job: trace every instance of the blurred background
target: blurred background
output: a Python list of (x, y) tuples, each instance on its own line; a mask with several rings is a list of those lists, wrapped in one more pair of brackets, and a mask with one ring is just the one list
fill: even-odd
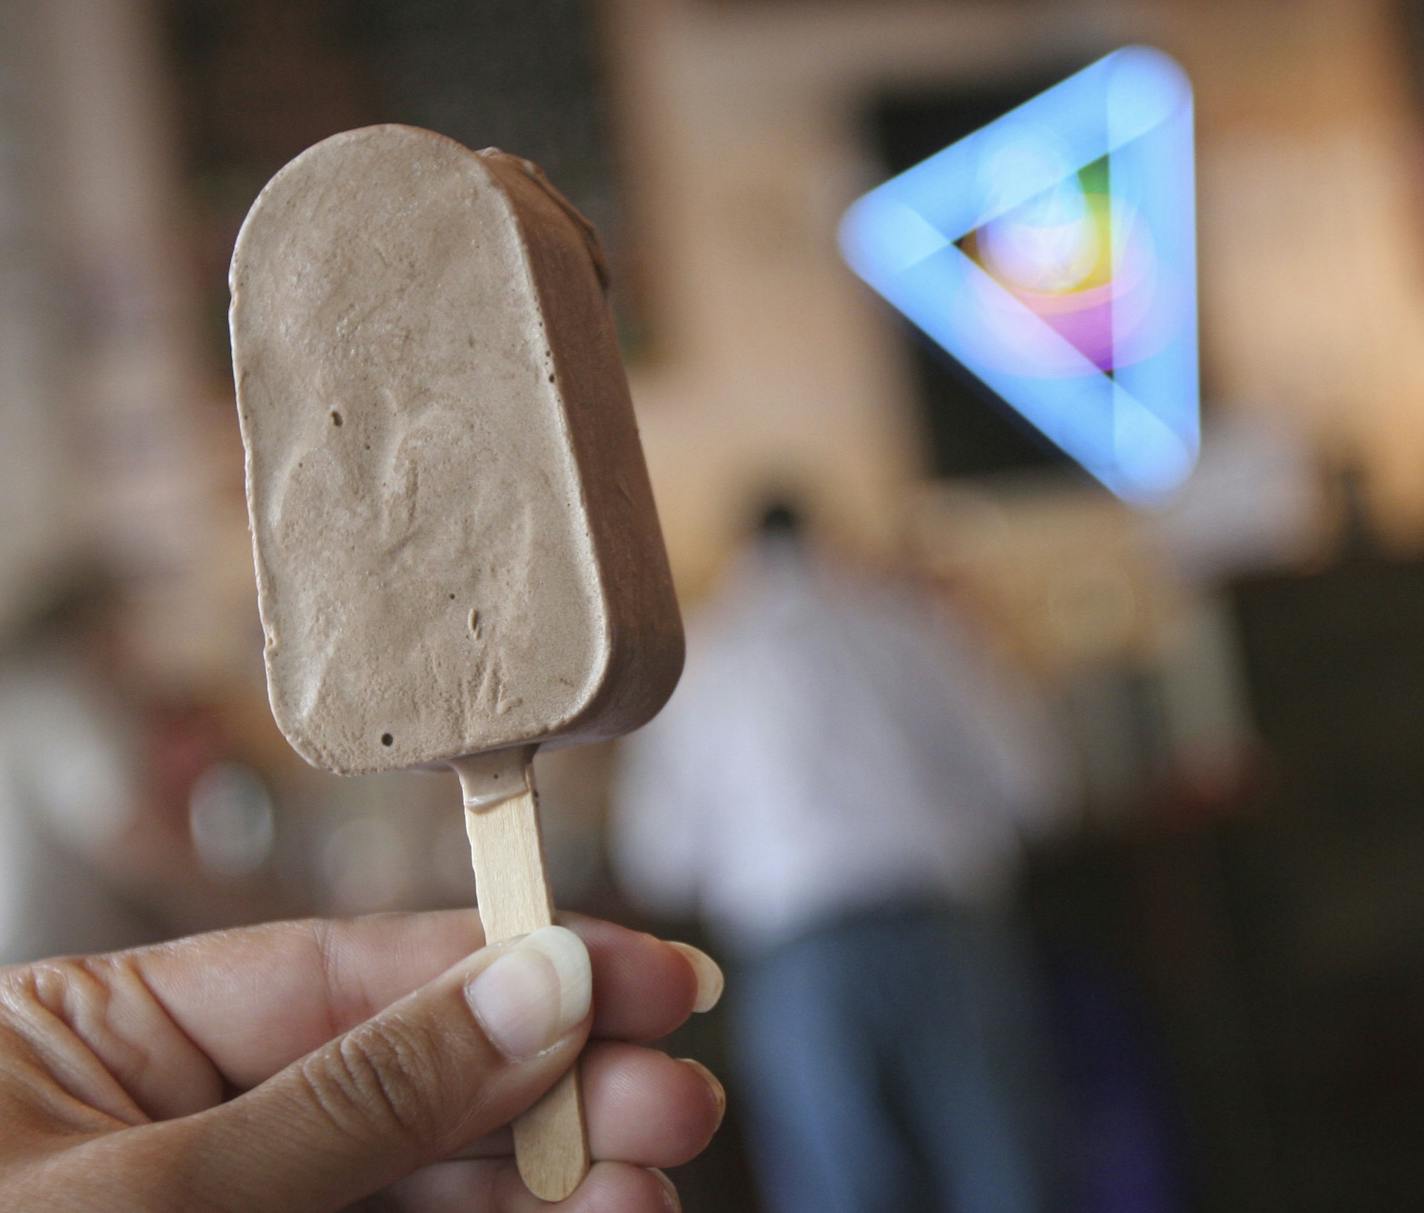
[[(1424, 582), (1424, 5), (1412, 0), (1160, 0), (480, 0), (10, 0), (0, 18), (0, 961), (103, 948), (276, 916), (470, 904), (474, 889), (451, 777), (336, 778), (304, 766), (275, 730), (266, 702), (225, 325), (227, 260), (242, 216), (271, 173), (316, 139), (370, 122), (403, 121), (532, 157), (604, 233), (634, 401), (681, 599), (690, 616), (715, 597), (769, 486), (798, 498), (819, 547), (863, 581), (914, 585), (1031, 694), (1062, 747), (1070, 794), (1025, 852), (1016, 895), (1046, 1008), (1046, 1035), (1074, 1128), (1057, 1143), (1079, 1176), (1056, 1208), (1396, 1210), (1424, 1204)], [(1123, 506), (1019, 424), (854, 280), (836, 253), (835, 224), (856, 195), (1109, 51), (1139, 41), (1170, 52), (1196, 87), (1204, 440), (1200, 468), (1173, 500), (1149, 512)], [(626, 755), (602, 745), (540, 757), (548, 843), (559, 903), (703, 939), (697, 908), (661, 909), (616, 872), (608, 836)], [(735, 1079), (728, 1124), (712, 1151), (680, 1175), (689, 1210), (761, 1208)], [(686, 1031), (677, 1048), (719, 1064), (733, 1031), (721, 1010)]]

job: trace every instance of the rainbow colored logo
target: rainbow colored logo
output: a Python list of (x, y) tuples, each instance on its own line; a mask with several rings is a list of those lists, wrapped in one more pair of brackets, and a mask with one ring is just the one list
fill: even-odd
[(1163, 499), (1190, 474), (1199, 446), (1192, 92), (1183, 70), (1162, 52), (1133, 46), (1113, 53), (863, 196), (848, 210), (840, 228), (843, 254), (859, 276), (1114, 493), (1138, 504)]

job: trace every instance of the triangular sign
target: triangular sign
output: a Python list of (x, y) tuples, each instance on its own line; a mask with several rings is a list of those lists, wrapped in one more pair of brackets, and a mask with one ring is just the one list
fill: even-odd
[(1113, 53), (861, 197), (847, 212), (841, 227), (841, 250), (860, 277), (1113, 492), (1134, 503), (1161, 500), (1185, 479), (1195, 463), (1199, 440), (1192, 92), (1181, 67), (1161, 52), (1133, 46)]

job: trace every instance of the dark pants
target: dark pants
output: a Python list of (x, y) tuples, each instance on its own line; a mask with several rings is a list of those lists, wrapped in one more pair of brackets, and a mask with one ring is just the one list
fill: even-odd
[(913, 1213), (920, 1209), (966, 1213), (1035, 1213), (1055, 1206), (1045, 1168), (1054, 1103), (1038, 1021), (1035, 986), (1017, 933), (1005, 922), (961, 908), (921, 905), (870, 910), (826, 924), (753, 960), (734, 984), (734, 1038), (754, 1157), (767, 1205), (774, 1213)]

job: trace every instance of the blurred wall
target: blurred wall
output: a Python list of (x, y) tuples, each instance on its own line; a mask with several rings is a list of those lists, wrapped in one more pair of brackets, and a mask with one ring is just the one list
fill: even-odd
[[(136, 659), (156, 680), (182, 684), (225, 664), (231, 656), (226, 606), (213, 588), (225, 573), (225, 538), (240, 534), (241, 518), (223, 505), (223, 489), (241, 475), (229, 448), (211, 463), (214, 411), (200, 338), (199, 286), (191, 273), (177, 154), (174, 92), (162, 54), (156, 10), (140, 0), (21, 0), (8, 8), (4, 55), (16, 57), (2, 114), (18, 127), (15, 178), (0, 185), (16, 194), (12, 222), (24, 224), (4, 290), (14, 309), (0, 318), (9, 367), (30, 368), (22, 381), (7, 383), (0, 406), (5, 432), (5, 493), (28, 494), (8, 515), (19, 520), (18, 536), (37, 529), (50, 552), (50, 571), (37, 573), (11, 558), (0, 563), (4, 575), (22, 577), (41, 603), (54, 580), (102, 572), (121, 581)], [(224, 432), (234, 418), (223, 410)]]
[(13, 12), (0, 16), (0, 515), (6, 522), (0, 529), (0, 638), (43, 604), (44, 588), (76, 556), (82, 530), (68, 485), (76, 462), (68, 420), (62, 302), (54, 285), (57, 257), (47, 229), (49, 179), (46, 172), (45, 98), (36, 61), (36, 29)]
[(610, 26), (649, 295), (654, 331), (650, 354), (632, 368), (634, 391), (665, 522), (684, 586), (700, 585), (721, 558), (745, 492), (784, 470), (812, 488), (835, 530), (856, 544), (878, 546), (897, 535), (905, 487), (917, 474), (917, 423), (901, 352), (884, 312), (838, 263), (833, 230), (844, 205), (877, 179), (856, 131), (856, 105), (879, 85), (983, 79), (1037, 63), (1089, 58), (1130, 41), (1149, 41), (1180, 57), (1194, 78), (1198, 96), (1202, 304), (1207, 384), (1217, 411), (1254, 410), (1306, 435), (1326, 464), (1360, 463), (1382, 527), (1396, 543), (1413, 545), (1424, 530), (1424, 427), (1419, 238), (1424, 210), (1411, 186), (1418, 153), (1417, 117), (1410, 107), (1395, 7), (1381, 0), (1305, 0), (1285, 6), (1211, 2), (1108, 4), (743, 3), (610, 1)]

